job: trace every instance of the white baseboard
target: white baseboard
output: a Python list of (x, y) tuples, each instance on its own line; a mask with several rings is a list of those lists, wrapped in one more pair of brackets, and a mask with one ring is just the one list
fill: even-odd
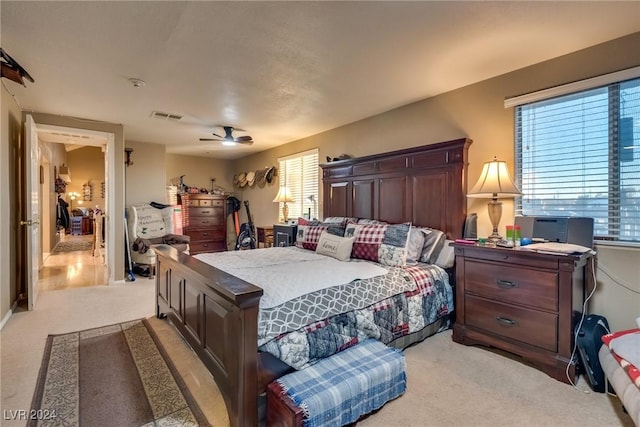
[(4, 317), (0, 323), (0, 330), (2, 330), (5, 325), (8, 321), (9, 319), (12, 315), (17, 306), (17, 301), (16, 301)]

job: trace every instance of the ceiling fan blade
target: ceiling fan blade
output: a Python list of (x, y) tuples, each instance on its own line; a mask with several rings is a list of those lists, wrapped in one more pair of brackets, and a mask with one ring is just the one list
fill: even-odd
[(252, 137), (250, 136), (239, 136), (234, 138), (234, 140), (237, 142), (243, 142), (252, 141)]
[(251, 139), (247, 140), (237, 140), (236, 142), (240, 144), (244, 144), (249, 145), (253, 144), (255, 142)]
[(215, 138), (201, 138), (198, 140), (203, 141), (221, 141), (221, 139)]

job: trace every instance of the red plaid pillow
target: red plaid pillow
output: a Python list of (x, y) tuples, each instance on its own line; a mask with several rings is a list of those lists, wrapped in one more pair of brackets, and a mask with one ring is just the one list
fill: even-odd
[(368, 260), (391, 266), (402, 266), (406, 265), (407, 243), (410, 228), (410, 224), (347, 224), (344, 237), (355, 237), (351, 257), (361, 259)]
[(297, 247), (301, 248), (315, 251), (321, 234), (329, 228), (325, 225), (299, 225), (298, 226), (295, 244)]

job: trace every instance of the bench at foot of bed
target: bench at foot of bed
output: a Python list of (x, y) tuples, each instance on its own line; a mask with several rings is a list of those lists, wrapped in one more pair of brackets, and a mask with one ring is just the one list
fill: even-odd
[(406, 377), (404, 356), (401, 351), (386, 346), (378, 341), (370, 339), (321, 361), (305, 369), (288, 374), (268, 385), (267, 397), (267, 426), (295, 427), (304, 425), (309, 426), (341, 426), (355, 422), (361, 417), (380, 408), (387, 402), (403, 394), (406, 389)]

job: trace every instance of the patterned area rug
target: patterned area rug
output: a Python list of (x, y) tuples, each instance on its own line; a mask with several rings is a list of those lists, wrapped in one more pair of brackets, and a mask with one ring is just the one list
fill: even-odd
[(85, 240), (70, 240), (68, 241), (62, 241), (57, 243), (52, 252), (56, 253), (59, 252), (68, 252), (77, 251), (92, 250), (92, 242)]
[(209, 425), (175, 369), (147, 321), (143, 319), (110, 326), (66, 334), (49, 336), (32, 404), (31, 414), (36, 414), (38, 419), (30, 420), (28, 426), (196, 426)]

